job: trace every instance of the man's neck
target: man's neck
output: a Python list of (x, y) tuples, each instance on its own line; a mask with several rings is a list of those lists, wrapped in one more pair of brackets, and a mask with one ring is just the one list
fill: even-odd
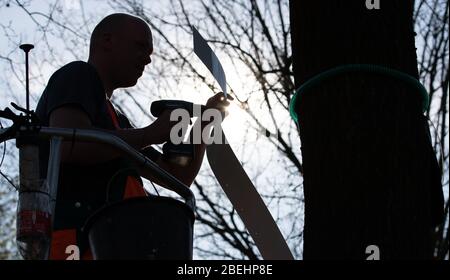
[(105, 67), (102, 67), (102, 64), (95, 60), (90, 57), (87, 62), (95, 68), (102, 82), (105, 92), (106, 97), (107, 99), (111, 99), (114, 89), (112, 85), (111, 81), (105, 70), (104, 71)]

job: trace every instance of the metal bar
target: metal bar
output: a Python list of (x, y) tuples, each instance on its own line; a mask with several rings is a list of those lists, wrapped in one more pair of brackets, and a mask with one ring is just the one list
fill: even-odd
[(51, 201), (50, 202), (50, 208), (52, 216), (52, 226), (54, 219), (55, 209), (57, 194), (57, 190), (59, 175), (60, 160), (61, 156), (61, 151), (62, 137), (52, 137), (50, 141), (50, 148), (48, 164), (47, 175), (46, 177), (47, 179), (48, 188)]
[(151, 170), (157, 178), (166, 183), (168, 188), (175, 192), (184, 198), (187, 205), (194, 211), (195, 209), (195, 198), (190, 188), (166, 171), (158, 166), (156, 163), (146, 157), (141, 153), (137, 151), (117, 136), (102, 131), (81, 129), (56, 128), (42, 127), (40, 130), (39, 135), (45, 137), (60, 137), (66, 140), (73, 140), (71, 139), (81, 140), (85, 142), (95, 142), (107, 144), (120, 150), (126, 154), (130, 158), (145, 167)]

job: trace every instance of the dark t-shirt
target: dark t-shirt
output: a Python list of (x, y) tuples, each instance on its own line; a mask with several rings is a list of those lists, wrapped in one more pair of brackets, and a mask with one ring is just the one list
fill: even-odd
[[(112, 202), (122, 199), (127, 176), (134, 176), (140, 179), (135, 166), (130, 160), (123, 158), (113, 160), (99, 164), (92, 164), (88, 162), (81, 164), (61, 163), (60, 169), (54, 229), (80, 228), (88, 216), (107, 202)], [(98, 128), (114, 130), (115, 128), (107, 109), (106, 97), (100, 77), (93, 66), (80, 60), (63, 66), (52, 75), (37, 105), (36, 112), (44, 127), (49, 125), (49, 118), (52, 111), (62, 106), (74, 106), (84, 111), (88, 116), (93, 126)], [(40, 161), (41, 177), (46, 178), (48, 160), (49, 144), (48, 140), (42, 140), (40, 144)], [(124, 115), (117, 113), (121, 128), (131, 128), (129, 121)], [(142, 152), (155, 161), (159, 155), (155, 149), (149, 148)]]

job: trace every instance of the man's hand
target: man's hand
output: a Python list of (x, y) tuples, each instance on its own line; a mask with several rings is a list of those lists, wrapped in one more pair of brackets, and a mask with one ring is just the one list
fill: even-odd
[(170, 121), (170, 117), (171, 111), (169, 110), (164, 110), (161, 114), (153, 123), (148, 126), (144, 128), (145, 132), (145, 138), (144, 140), (146, 145), (155, 144), (160, 144), (165, 142), (170, 139), (170, 132), (173, 127), (176, 123), (175, 121)]
[[(171, 111), (166, 109), (152, 124), (144, 128), (145, 133), (143, 140), (143, 146), (147, 146), (153, 144), (161, 144), (165, 142), (170, 140), (170, 132), (173, 127), (178, 122), (170, 121), (170, 117)], [(226, 107), (231, 103), (227, 100), (235, 100), (230, 94), (226, 100), (223, 93), (219, 93), (208, 99), (206, 107), (210, 109), (216, 109), (220, 111), (224, 119), (227, 114)], [(202, 124), (204, 125), (210, 122), (204, 122)]]
[(207, 108), (211, 108), (219, 110), (221, 113), (223, 118), (225, 118), (228, 114), (226, 107), (231, 103), (227, 100), (234, 100), (234, 98), (229, 94), (227, 95), (227, 99), (225, 99), (224, 95), (225, 94), (221, 92), (208, 99), (206, 106)]

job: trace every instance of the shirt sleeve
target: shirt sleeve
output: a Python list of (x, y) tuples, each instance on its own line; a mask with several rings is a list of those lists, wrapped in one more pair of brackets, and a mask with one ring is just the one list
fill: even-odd
[(121, 110), (116, 110), (117, 115), (119, 123), (121, 128), (134, 129), (135, 127), (123, 113), (121, 113)]
[(83, 110), (88, 116), (93, 123), (95, 119), (103, 101), (104, 103), (104, 90), (100, 79), (94, 68), (89, 64), (82, 62), (75, 62), (65, 66), (54, 74), (48, 84), (46, 89), (48, 96), (46, 115), (49, 116), (52, 111), (59, 107), (66, 105), (76, 106)]

